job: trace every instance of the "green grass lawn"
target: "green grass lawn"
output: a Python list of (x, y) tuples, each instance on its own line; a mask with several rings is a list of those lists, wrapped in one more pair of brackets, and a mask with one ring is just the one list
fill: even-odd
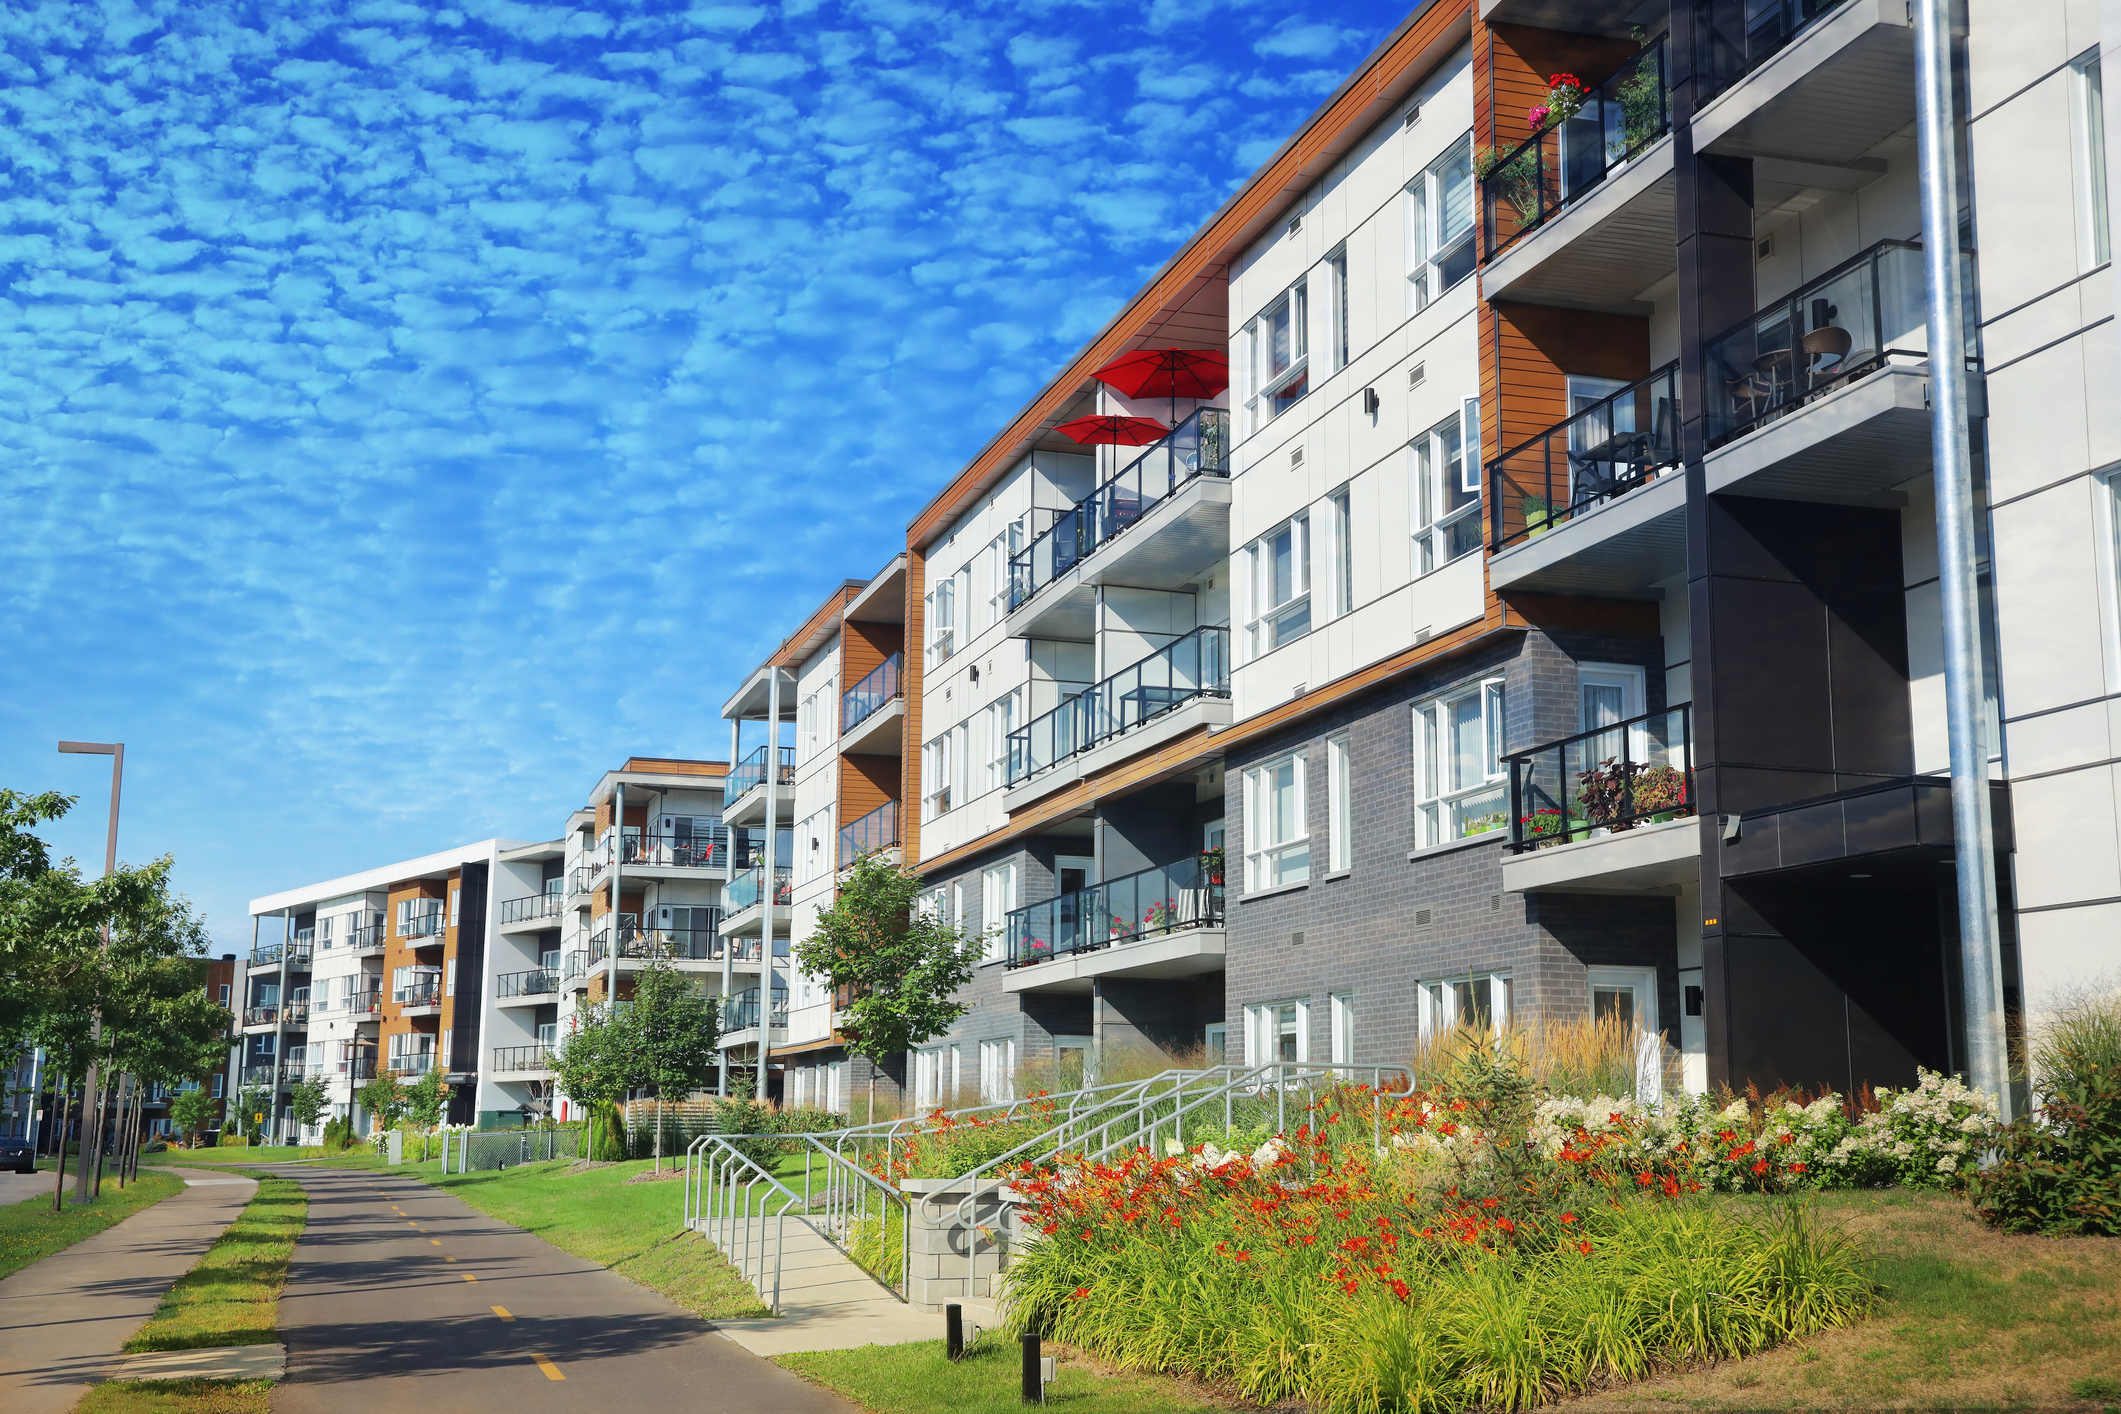
[(92, 1387), (74, 1409), (73, 1414), (268, 1414), (273, 1382), (186, 1380), (176, 1381), (107, 1382)]
[(175, 1283), (147, 1323), (122, 1347), (129, 1353), (272, 1343), (277, 1339), (277, 1305), (296, 1241), (306, 1224), (307, 1196), (293, 1180), (260, 1176), (258, 1190), (245, 1208), (187, 1274)]
[(207, 1165), (243, 1165), (278, 1162), (321, 1155), (321, 1148), (296, 1146), (217, 1146), (192, 1150), (172, 1149), (140, 1155), (140, 1162), (143, 1167), (153, 1164), (186, 1166)]
[(72, 1176), (68, 1174), (65, 1207), (56, 1214), (51, 1211), (48, 1195), (0, 1206), (0, 1277), (4, 1277), (107, 1228), (154, 1203), (183, 1190), (183, 1181), (171, 1175), (142, 1172), (140, 1179), (119, 1191), (114, 1178), (106, 1176), (101, 1197), (84, 1206), (72, 1202)]
[[(873, 1414), (1015, 1414), (1022, 1410), (1020, 1346), (986, 1333), (967, 1352), (965, 1360), (954, 1363), (945, 1358), (941, 1341), (784, 1355), (775, 1362), (809, 1380), (845, 1396)], [(1157, 1376), (1114, 1371), (1076, 1352), (1048, 1345), (1044, 1353), (1058, 1357), (1056, 1381), (1047, 1389), (1047, 1404), (1084, 1414), (1171, 1414), (1219, 1407), (1179, 1382)]]

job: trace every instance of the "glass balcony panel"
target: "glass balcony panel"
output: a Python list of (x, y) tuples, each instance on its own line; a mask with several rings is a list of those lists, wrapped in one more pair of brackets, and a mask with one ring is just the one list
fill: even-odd
[[(762, 745), (744, 757), (728, 775), (724, 798), (733, 801), (751, 789), (763, 784), (766, 778), (766, 763), (769, 747)], [(795, 761), (795, 749), (792, 745), (779, 748), (779, 765), (778, 780), (780, 785), (791, 785), (794, 779)]]
[(1009, 912), (1004, 923), (1007, 966), (1016, 968), (1063, 956), (1186, 929), (1221, 927), (1224, 917), (1224, 888), (1219, 866), (1213, 858), (1198, 856), (1087, 887)]
[(853, 687), (842, 694), (842, 734), (852, 730), (868, 718), (903, 696), (902, 671), (903, 661), (901, 653), (894, 653)]
[(1678, 468), (1681, 412), (1676, 362), (1580, 410), (1571, 418), (1500, 454), (1489, 468), (1492, 550), (1541, 534)]
[(1008, 782), (1013, 786), (1066, 759), (1197, 698), (1229, 696), (1229, 629), (1209, 627), (1195, 630), (1097, 684), (1063, 700), (1060, 706), (1011, 733), (1008, 745)]
[(865, 855), (901, 844), (899, 820), (900, 801), (888, 801), (860, 819), (842, 827), (839, 832), (837, 862), (839, 868), (848, 868)]

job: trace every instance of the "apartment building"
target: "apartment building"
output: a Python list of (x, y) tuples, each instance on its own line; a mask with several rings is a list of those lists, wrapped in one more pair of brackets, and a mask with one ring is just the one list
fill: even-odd
[[(962, 1022), (911, 1060), (915, 1099), (1006, 1094), (1019, 1071), (1064, 1082), (1116, 1045), (1244, 1058), (1399, 1062), (1429, 1028), (1591, 1016), (1639, 1019), (1663, 1044), (1639, 1060), (1650, 1084), (1905, 1083), (1916, 1066), (1965, 1067), (1932, 454), (1911, 12), (1907, 6), (1483, 0), (1421, 8), (914, 521), (909, 531), (908, 702), (905, 847), (940, 911), (988, 946)], [(2112, 967), (2112, 912), (2121, 893), (2110, 742), (2116, 659), (2113, 357), (2099, 17), (2091, 4), (2051, 6), (2032, 25), (1976, 0), (1965, 54), (1968, 173), (1961, 223), (1980, 489), (1993, 822), (2007, 1003), (2015, 1012)], [(1127, 399), (1096, 375), (1130, 350), (1223, 350), (1232, 385), (1212, 400)], [(1091, 412), (1158, 416), (1172, 431), (1150, 447), (1081, 447), (1056, 428)]]

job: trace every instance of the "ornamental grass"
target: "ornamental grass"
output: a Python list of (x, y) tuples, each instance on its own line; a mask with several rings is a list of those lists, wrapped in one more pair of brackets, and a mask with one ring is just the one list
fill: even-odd
[[(1440, 1091), (1382, 1097), (1354, 1087), (1313, 1102), (1300, 1129), (1243, 1155), (1203, 1145), (1156, 1157), (1142, 1150), (1107, 1163), (1076, 1160), (1023, 1169), (1013, 1177), (1038, 1235), (1008, 1270), (1010, 1321), (1127, 1366), (1213, 1379), (1262, 1404), (1297, 1399), (1337, 1412), (1520, 1408), (1693, 1361), (1741, 1357), (1862, 1315), (1873, 1289), (1855, 1245), (1791, 1200), (1744, 1219), (1708, 1202), (1699, 1145), (1654, 1149), (1630, 1142), (1624, 1115), (1573, 1130), (1554, 1152), (1530, 1137), (1539, 1092), (1511, 1057), (1472, 1056)], [(1755, 1146), (1742, 1166), (1767, 1191), (1791, 1182), (1783, 1157)], [(1387, 1108), (1390, 1142), (1373, 1143), (1375, 1105)]]

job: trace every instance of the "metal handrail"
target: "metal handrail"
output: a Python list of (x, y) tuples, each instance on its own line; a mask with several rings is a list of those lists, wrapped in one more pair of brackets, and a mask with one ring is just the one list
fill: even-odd
[(500, 999), (556, 993), (559, 986), (559, 976), (555, 969), (540, 968), (520, 972), (496, 975), (496, 997)]
[(501, 1073), (552, 1069), (553, 1047), (546, 1043), (493, 1048), (494, 1072)]
[(277, 1004), (246, 1007), (244, 1011), (243, 1025), (248, 1026), (273, 1025), (277, 1023), (279, 1008)]
[(1598, 833), (1623, 831), (1644, 823), (1692, 816), (1696, 810), (1690, 703), (1680, 703), (1504, 756), (1510, 772), (1509, 816), (1511, 853), (1588, 838)]
[(842, 695), (842, 735), (851, 732), (856, 726), (904, 695), (902, 677), (903, 655), (895, 652)]
[(386, 936), (385, 924), (378, 922), (349, 930), (347, 948), (351, 951), (361, 951), (372, 948), (380, 949), (385, 946)]
[(540, 893), (503, 901), (500, 907), (499, 923), (503, 925), (557, 916), (562, 912), (564, 901), (559, 893)]
[(395, 1004), (402, 1006), (438, 1006), (441, 999), (441, 988), (439, 980), (435, 980), (394, 989), (392, 999)]
[[(786, 1220), (792, 1215), (853, 1261), (858, 1232), (874, 1221), (882, 1238), (889, 1236), (893, 1212), (899, 1217), (898, 1280), (894, 1283), (875, 1271), (863, 1270), (901, 1301), (911, 1232), (905, 1195), (810, 1134), (777, 1136), (804, 1155), (803, 1191), (799, 1193), (737, 1149), (742, 1137), (711, 1134), (697, 1137), (687, 1148), (683, 1221), (686, 1228), (702, 1233), (726, 1255), (777, 1315), (780, 1311), (781, 1256), (785, 1246)], [(816, 1157), (824, 1159), (822, 1183), (818, 1179)], [(767, 1242), (769, 1219), (772, 1241)]]
[(862, 856), (900, 844), (900, 801), (891, 800), (841, 828), (838, 835), (837, 864), (839, 868), (847, 868)]
[(397, 933), (398, 937), (435, 937), (440, 935), (446, 927), (444, 911), (439, 906), (433, 910), (408, 916), (402, 921)]
[(1585, 509), (1626, 494), (1680, 466), (1679, 427), (1682, 415), (1676, 360), (1620, 389), (1540, 433), (1504, 451), (1487, 468), (1491, 552), (1558, 527)]
[(1072, 953), (1097, 950), (1149, 936), (1222, 925), (1224, 918), (1224, 883), (1199, 855), (1112, 879), (1011, 911), (1005, 915), (1006, 964), (1011, 970)]
[[(761, 745), (743, 758), (729, 773), (725, 789), (725, 800), (733, 801), (765, 783), (768, 746)], [(778, 784), (785, 785), (793, 784), (796, 752), (793, 746), (779, 747)]]
[(1006, 783), (1012, 786), (1195, 699), (1227, 697), (1230, 691), (1229, 628), (1203, 625), (1063, 701), (1057, 707), (1009, 733)]
[(729, 856), (727, 826), (716, 825), (701, 833), (651, 831), (624, 836), (624, 863), (666, 867), (713, 868), (727, 865)]
[[(760, 904), (765, 890), (764, 865), (758, 865), (739, 874), (724, 888), (724, 902), (728, 914), (733, 915)], [(792, 868), (783, 865), (774, 867), (773, 901), (778, 907), (790, 904), (792, 884)]]

